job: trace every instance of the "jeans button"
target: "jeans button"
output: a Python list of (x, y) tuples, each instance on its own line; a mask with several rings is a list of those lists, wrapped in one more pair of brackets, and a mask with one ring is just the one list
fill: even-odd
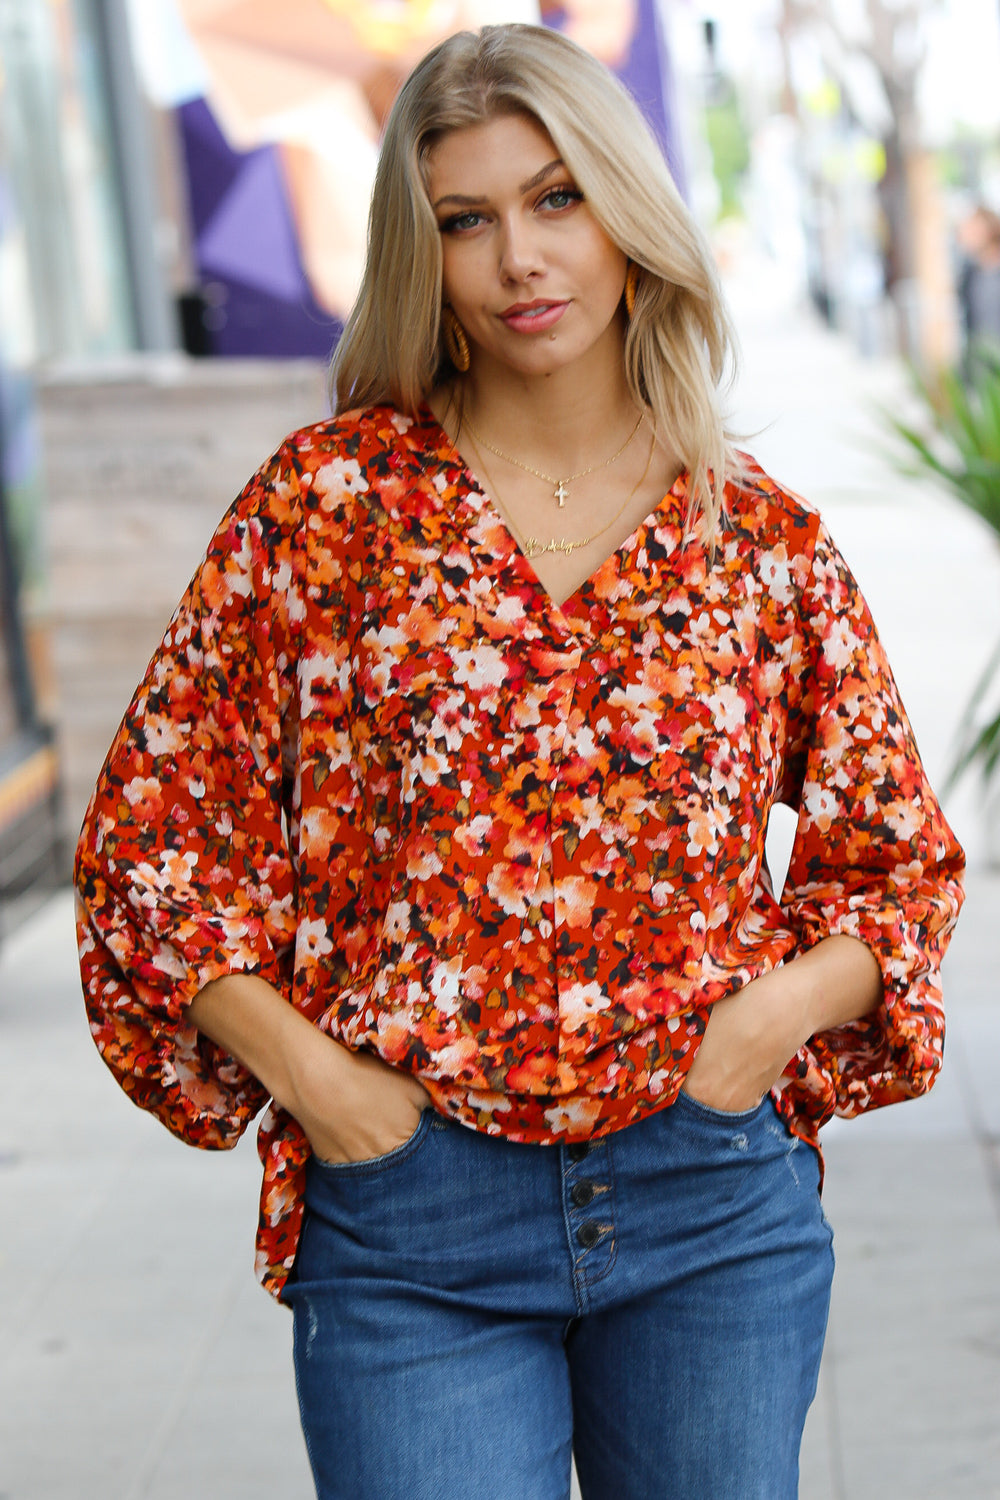
[(596, 1245), (601, 1236), (602, 1231), (598, 1223), (592, 1220), (588, 1220), (581, 1225), (577, 1232), (577, 1240), (584, 1249), (589, 1249)]
[(584, 1159), (588, 1154), (590, 1147), (587, 1141), (571, 1143), (568, 1147), (568, 1153), (571, 1161), (578, 1162)]
[(586, 1207), (594, 1198), (596, 1189), (593, 1182), (585, 1179), (574, 1184), (570, 1194), (573, 1204), (579, 1208)]

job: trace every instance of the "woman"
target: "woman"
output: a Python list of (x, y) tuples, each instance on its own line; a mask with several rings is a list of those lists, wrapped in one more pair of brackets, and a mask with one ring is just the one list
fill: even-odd
[[(225, 518), (115, 741), (78, 853), (83, 967), (97, 1044), (133, 1098), (194, 1144), (229, 1146), (264, 1104), (260, 1275), (294, 1309), (296, 1370), (304, 1429), (321, 1497), (550, 1500), (567, 1495), (572, 1448), (584, 1496), (783, 1500), (796, 1494), (798, 1446), (821, 1355), (833, 1256), (819, 1201), (818, 1127), (827, 1119), (923, 1092), (941, 1063), (940, 956), (959, 906), (962, 856), (930, 791), (866, 606), (817, 515), (730, 448), (716, 399), (729, 333), (707, 254), (636, 111), (602, 67), (555, 33), (516, 25), (453, 37), (425, 58), (404, 87), (388, 125), (374, 197), (366, 280), (336, 361), (337, 417), (287, 439)], [(777, 799), (798, 810), (797, 836), (779, 901), (763, 853), (768, 811)]]

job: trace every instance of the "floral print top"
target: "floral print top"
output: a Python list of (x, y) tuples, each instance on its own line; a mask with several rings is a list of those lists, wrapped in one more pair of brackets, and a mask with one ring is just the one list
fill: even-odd
[[(713, 558), (686, 530), (686, 476), (576, 594), (557, 607), (433, 416), (370, 408), (294, 433), (251, 481), (224, 519), (117, 733), (86, 818), (77, 858), (82, 969), (92, 1030), (101, 1053), (133, 1100), (196, 1146), (229, 1147), (268, 1101), (258, 1081), (185, 1021), (185, 1004), (210, 980), (233, 970), (258, 971), (331, 1035), (420, 1075), (438, 1108), (470, 1127), (536, 1143), (601, 1135), (673, 1102), (716, 1000), (831, 933), (851, 933), (872, 947), (884, 975), (884, 1001), (876, 1014), (813, 1039), (789, 1065), (774, 1095), (791, 1128), (810, 1141), (831, 1113), (848, 1114), (925, 1091), (942, 1061), (940, 958), (960, 903), (962, 855), (930, 789), (865, 601), (816, 513), (750, 463), (728, 492), (729, 521)], [(308, 1146), (295, 1121), (271, 1104), (259, 1130), (264, 1171), (258, 1249), (260, 1279), (278, 1294), (295, 1258)], [(784, 891), (773, 891), (763, 846), (769, 810), (780, 799), (799, 817)]]

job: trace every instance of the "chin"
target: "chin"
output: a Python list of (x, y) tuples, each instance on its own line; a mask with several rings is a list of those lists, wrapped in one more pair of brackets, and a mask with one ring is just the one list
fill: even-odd
[(508, 367), (526, 375), (550, 376), (576, 363), (586, 351), (560, 349), (554, 343), (531, 350), (525, 350), (518, 356), (504, 360)]

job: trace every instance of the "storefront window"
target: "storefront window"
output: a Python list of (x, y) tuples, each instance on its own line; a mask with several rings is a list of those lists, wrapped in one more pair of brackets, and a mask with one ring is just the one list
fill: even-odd
[(3, 70), (0, 99), (0, 162), (16, 201), (29, 271), (30, 318), (21, 314), (21, 353), (29, 359), (100, 354), (129, 348), (134, 341), (124, 243), (105, 100), (96, 45), (95, 0), (0, 0), (0, 56)]
[(59, 769), (50, 724), (52, 702), (48, 655), (41, 449), (33, 375), (38, 362), (65, 356), (88, 357), (129, 348), (134, 341), (122, 232), (95, 39), (93, 0), (0, 0), (0, 933), (12, 904), (43, 887), (60, 869), (57, 810)]

